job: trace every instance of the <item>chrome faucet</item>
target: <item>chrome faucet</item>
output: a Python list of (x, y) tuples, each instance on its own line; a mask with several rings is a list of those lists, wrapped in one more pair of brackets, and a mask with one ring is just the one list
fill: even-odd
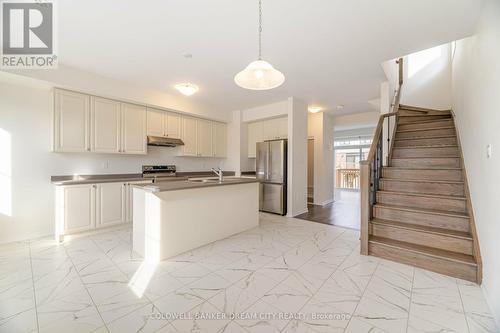
[(223, 181), (223, 172), (221, 168), (220, 167), (217, 169), (213, 168), (211, 169), (213, 173), (214, 172), (219, 178), (219, 182), (222, 183)]

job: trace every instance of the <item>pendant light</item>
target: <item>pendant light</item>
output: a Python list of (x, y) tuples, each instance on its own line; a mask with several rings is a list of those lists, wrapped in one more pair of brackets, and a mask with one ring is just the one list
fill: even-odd
[(259, 37), (258, 41), (259, 45), (259, 51), (258, 60), (252, 62), (244, 69), (234, 76), (234, 80), (237, 85), (243, 88), (253, 90), (267, 90), (275, 88), (281, 85), (285, 80), (284, 74), (277, 70), (269, 63), (263, 60), (261, 56), (262, 14), (262, 1), (259, 0)]

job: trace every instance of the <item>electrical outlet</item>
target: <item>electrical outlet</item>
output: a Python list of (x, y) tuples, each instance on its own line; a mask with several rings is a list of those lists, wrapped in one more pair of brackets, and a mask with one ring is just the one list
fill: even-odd
[(488, 159), (492, 157), (492, 146), (493, 145), (489, 144), (487, 146), (487, 157)]

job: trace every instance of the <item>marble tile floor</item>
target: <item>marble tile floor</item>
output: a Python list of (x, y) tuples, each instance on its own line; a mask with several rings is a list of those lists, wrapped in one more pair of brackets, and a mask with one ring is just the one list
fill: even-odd
[(155, 265), (145, 263), (131, 253), (130, 227), (74, 237), (59, 245), (49, 239), (36, 240), (0, 246), (0, 332), (226, 332), (357, 332), (496, 332), (494, 321), (483, 297), (480, 287), (475, 284), (373, 257), (359, 256), (358, 231), (273, 215), (261, 214), (260, 227), (229, 237)]

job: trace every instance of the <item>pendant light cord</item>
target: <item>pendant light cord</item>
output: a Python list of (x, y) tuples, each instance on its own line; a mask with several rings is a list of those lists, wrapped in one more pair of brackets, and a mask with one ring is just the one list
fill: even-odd
[(262, 45), (261, 47), (262, 37), (262, 2), (263, 1), (259, 0), (259, 42), (259, 52), (258, 59), (261, 60), (262, 60), (261, 53)]

